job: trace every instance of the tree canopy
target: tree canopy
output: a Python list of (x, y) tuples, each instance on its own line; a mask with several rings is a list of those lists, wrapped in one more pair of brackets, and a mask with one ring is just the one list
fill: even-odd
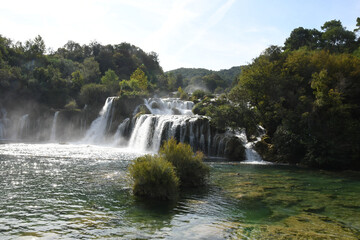
[(258, 121), (267, 131), (263, 141), (258, 144), (258, 149), (267, 160), (290, 162), (325, 168), (341, 169), (354, 167), (360, 170), (360, 149), (357, 144), (360, 139), (359, 124), (360, 110), (360, 58), (354, 54), (360, 43), (356, 41), (354, 32), (346, 30), (339, 21), (335, 20), (324, 23), (321, 31), (298, 28), (293, 31), (288, 39), (286, 39), (284, 48), (273, 46), (267, 49), (248, 66), (244, 68), (239, 78), (238, 85), (232, 89), (229, 98), (235, 103), (248, 102)]
[[(135, 46), (128, 43), (122, 43), (115, 45), (102, 45), (97, 42), (92, 42), (88, 45), (81, 45), (73, 41), (69, 41), (62, 47), (54, 51), (47, 53), (45, 43), (41, 36), (37, 36), (33, 40), (29, 40), (24, 43), (15, 43), (11, 40), (0, 35), (0, 97), (2, 101), (18, 98), (37, 101), (54, 108), (62, 108), (69, 102), (75, 100), (78, 106), (95, 102), (89, 97), (84, 97), (85, 92), (94, 94), (98, 91), (111, 95), (118, 95), (119, 85), (119, 79), (132, 80), (140, 91), (148, 90), (148, 84), (152, 85), (151, 92), (157, 89), (158, 79), (163, 79), (165, 76), (159, 64), (157, 53), (147, 53)], [(109, 88), (105, 92), (99, 85)], [(94, 99), (103, 99), (94, 96)], [(94, 91), (89, 91), (91, 87)]]

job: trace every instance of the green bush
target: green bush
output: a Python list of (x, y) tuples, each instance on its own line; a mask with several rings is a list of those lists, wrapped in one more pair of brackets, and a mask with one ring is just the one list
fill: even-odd
[(91, 104), (89, 105), (103, 104), (106, 99), (109, 95), (111, 95), (108, 89), (104, 85), (91, 83), (92, 84), (87, 84), (81, 87), (80, 94), (79, 96), (82, 104)]
[(68, 110), (73, 110), (78, 108), (78, 107), (75, 100), (71, 100), (63, 107)]
[(197, 152), (195, 156), (189, 144), (177, 143), (175, 139), (171, 137), (171, 139), (165, 142), (162, 146), (159, 153), (160, 156), (174, 165), (177, 175), (180, 180), (180, 185), (186, 187), (195, 187), (199, 186), (204, 185), (209, 174), (209, 167), (203, 163), (203, 155), (201, 152)]
[(192, 97), (196, 99), (201, 99), (205, 97), (207, 93), (203, 90), (196, 90), (192, 93)]
[(176, 175), (174, 167), (170, 162), (159, 156), (146, 155), (138, 158), (130, 165), (129, 170), (132, 180), (134, 181), (133, 190), (134, 195), (153, 198), (166, 200), (175, 198), (178, 192), (179, 179)]

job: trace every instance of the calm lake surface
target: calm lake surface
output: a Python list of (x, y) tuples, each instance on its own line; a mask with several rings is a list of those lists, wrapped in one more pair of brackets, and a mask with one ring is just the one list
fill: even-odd
[(347, 172), (337, 173), (297, 168), (288, 166), (210, 162), (211, 174), (209, 186), (202, 190), (188, 190), (175, 202), (168, 203), (155, 201), (145, 202), (132, 197), (127, 168), (132, 159), (143, 154), (129, 151), (125, 149), (98, 146), (47, 144), (1, 144), (0, 149), (0, 239), (183, 239), (360, 239), (360, 177), (358, 172)]

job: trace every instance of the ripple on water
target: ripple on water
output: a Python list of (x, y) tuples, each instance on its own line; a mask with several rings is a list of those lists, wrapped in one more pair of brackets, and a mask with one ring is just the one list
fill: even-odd
[[(343, 232), (347, 236), (359, 236), (360, 222), (359, 196), (360, 190), (360, 178), (331, 174), (333, 173), (297, 169), (283, 166), (242, 164), (217, 162), (209, 164), (211, 168), (210, 185), (202, 190), (189, 190), (184, 192), (176, 202), (140, 201), (132, 196), (127, 173), (127, 167), (131, 160), (142, 154), (127, 151), (117, 148), (70, 144), (66, 145), (52, 144), (2, 144), (0, 148), (0, 235), (5, 238), (42, 238), (49, 239), (64, 238), (69, 239), (92, 238), (195, 239), (256, 238), (260, 236), (267, 238), (277, 231), (287, 234), (305, 234), (300, 231), (303, 226), (311, 233), (332, 227), (331, 234), (338, 232), (339, 237)], [(303, 223), (303, 219), (316, 222), (321, 227), (315, 228)], [(300, 227), (286, 228), (288, 223), (295, 223)]]

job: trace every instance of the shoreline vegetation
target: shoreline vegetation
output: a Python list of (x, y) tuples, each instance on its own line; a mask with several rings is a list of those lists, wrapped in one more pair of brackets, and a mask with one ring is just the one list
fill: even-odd
[[(209, 116), (213, 125), (218, 129), (246, 130), (247, 139), (254, 141), (259, 135), (259, 125), (264, 128), (265, 133), (255, 147), (264, 160), (274, 162), (296, 164), (315, 168), (337, 170), (360, 170), (360, 120), (360, 40), (359, 36), (360, 18), (357, 18), (357, 28), (352, 31), (348, 30), (337, 20), (328, 21), (318, 30), (299, 27), (293, 30), (282, 46), (270, 46), (249, 65), (218, 72), (201, 69), (180, 69), (168, 72), (162, 70), (156, 52), (146, 53), (138, 47), (127, 43), (112, 45), (102, 45), (96, 41), (84, 46), (72, 41), (55, 51), (48, 51), (41, 36), (23, 43), (13, 41), (0, 35), (0, 109), (12, 109), (17, 112), (33, 103), (39, 115), (43, 109), (59, 110), (64, 109), (78, 114), (82, 109), (89, 108), (96, 114), (106, 98), (115, 95), (128, 99), (174, 94), (178, 97), (196, 102), (193, 113)], [(4, 118), (4, 113), (0, 110), (0, 119)]]

